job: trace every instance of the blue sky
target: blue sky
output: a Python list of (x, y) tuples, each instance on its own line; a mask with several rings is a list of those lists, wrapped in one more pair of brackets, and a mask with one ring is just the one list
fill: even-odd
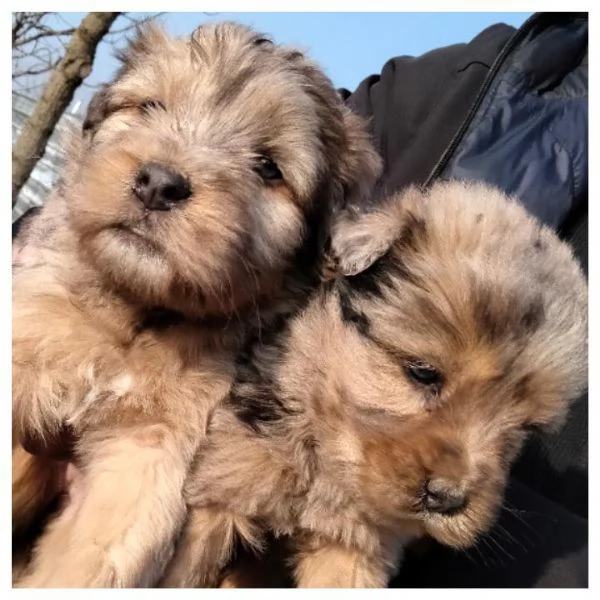
[[(319, 62), (337, 87), (344, 87), (353, 90), (364, 77), (379, 72), (389, 58), (400, 55), (419, 55), (429, 50), (451, 44), (468, 41), (491, 24), (502, 22), (519, 27), (531, 13), (365, 13), (257, 13), (219, 13), (207, 15), (203, 13), (167, 13), (160, 18), (172, 34), (187, 35), (202, 22), (227, 19), (243, 22), (271, 35), (274, 41), (304, 47), (311, 57)], [(98, 51), (94, 68), (87, 82), (94, 84), (108, 80), (117, 66), (109, 45), (103, 45)], [(94, 91), (82, 85), (75, 98), (85, 104)], [(63, 18), (77, 23), (84, 13), (62, 13)], [(113, 27), (118, 28), (124, 24), (118, 20)]]

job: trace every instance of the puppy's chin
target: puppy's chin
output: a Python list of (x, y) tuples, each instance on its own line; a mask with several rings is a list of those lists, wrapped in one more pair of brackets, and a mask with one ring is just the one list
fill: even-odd
[[(162, 307), (177, 311), (190, 318), (222, 317), (241, 316), (248, 307), (255, 306), (276, 289), (289, 255), (283, 247), (278, 255), (264, 240), (253, 240), (254, 247), (245, 252), (232, 243), (227, 244), (206, 234), (202, 250), (190, 248), (186, 256), (181, 246), (173, 248), (163, 241), (164, 237), (147, 227), (120, 223), (107, 227), (79, 239), (85, 257), (106, 284), (135, 304), (145, 308)], [(260, 243), (269, 251), (261, 254)]]
[(439, 514), (415, 508), (417, 501), (414, 497), (395, 492), (396, 499), (395, 506), (380, 507), (378, 518), (387, 524), (386, 526), (400, 534), (409, 533), (418, 536), (427, 535), (444, 545), (457, 549), (464, 549), (474, 545), (477, 541), (492, 525), (496, 516), (496, 512), (493, 508), (489, 510), (478, 507), (468, 509), (461, 513), (450, 515)]
[(485, 532), (485, 528), (475, 527), (467, 515), (448, 516), (432, 514), (423, 519), (423, 526), (426, 533), (440, 543), (458, 549), (465, 549), (475, 544), (480, 535)]
[(468, 507), (462, 512), (452, 515), (447, 515), (432, 513), (424, 513), (422, 519), (422, 525), (427, 534), (442, 544), (458, 549), (463, 549), (473, 546), (481, 536), (485, 534), (491, 528), (495, 521), (500, 508), (501, 496), (493, 497), (475, 497), (470, 500)]
[(105, 228), (81, 241), (87, 257), (102, 277), (114, 287), (128, 292), (142, 304), (153, 306), (157, 305), (162, 306), (170, 294), (170, 289), (173, 283), (173, 273), (165, 251), (157, 241), (138, 230), (122, 225)]

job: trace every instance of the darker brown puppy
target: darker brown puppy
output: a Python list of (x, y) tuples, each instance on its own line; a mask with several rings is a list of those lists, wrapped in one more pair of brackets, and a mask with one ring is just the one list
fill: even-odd
[[(68, 423), (78, 439), (75, 459), (81, 473), (78, 496), (47, 528), (21, 586), (133, 586), (153, 584), (170, 554), (173, 539), (186, 515), (181, 488), (212, 409), (227, 392), (234, 372), (234, 355), (276, 307), (289, 301), (296, 275), (306, 275), (317, 256), (330, 210), (369, 191), (380, 167), (361, 122), (345, 109), (328, 79), (299, 52), (275, 45), (248, 28), (228, 23), (198, 28), (189, 39), (172, 39), (155, 27), (142, 31), (124, 53), (118, 77), (95, 98), (82, 134), (73, 136), (60, 186), (28, 233), (38, 246), (13, 274), (13, 430), (17, 440), (49, 439)], [(32, 504), (19, 504), (21, 490), (42, 489), (41, 473), (17, 446), (15, 468), (22, 468), (15, 481), (13, 509), (16, 527), (32, 515)]]
[(332, 246), (342, 271), (352, 275), (325, 285), (274, 344), (260, 348), (243, 364), (228, 402), (218, 407), (209, 426), (209, 435), (185, 488), (191, 513), (162, 585), (167, 586), (214, 585), (236, 537), (259, 550), (264, 530), (293, 537), (296, 543), (294, 570), (297, 586), (384, 587), (396, 568), (407, 540), (425, 533), (457, 549), (469, 546), (492, 525), (502, 500), (508, 471), (531, 427), (558, 427), (570, 403), (587, 383), (587, 290), (585, 280), (568, 246), (528, 214), (517, 202), (482, 184), (440, 183), (427, 192), (412, 190), (391, 198), (377, 213), (350, 213), (334, 225)]

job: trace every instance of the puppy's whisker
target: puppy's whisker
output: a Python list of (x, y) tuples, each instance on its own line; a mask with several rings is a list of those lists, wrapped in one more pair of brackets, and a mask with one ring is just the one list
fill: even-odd
[(477, 561), (471, 554), (475, 547), (469, 547), (471, 548), (467, 548), (462, 551), (462, 555), (466, 557), (472, 564), (477, 565)]
[(490, 554), (490, 559), (493, 566), (497, 566), (504, 567), (506, 566), (505, 560), (498, 548), (494, 543), (493, 545), (493, 540), (488, 536), (484, 537), (486, 538), (481, 538)]
[(499, 535), (503, 536), (512, 543), (520, 547), (524, 550), (528, 551), (534, 549), (535, 545), (533, 543), (522, 531), (520, 535), (524, 537), (524, 541), (516, 537), (508, 530), (498, 522), (497, 527)]
[(482, 551), (480, 547), (480, 541), (476, 544), (470, 548), (476, 552), (477, 552), (478, 556), (483, 564), (488, 569), (490, 565), (488, 563), (483, 552)]
[[(528, 531), (539, 541), (542, 541), (542, 536), (539, 531), (534, 528), (531, 523), (526, 520), (522, 515), (524, 511), (508, 508), (505, 504), (504, 508), (509, 514), (519, 521), (521, 525), (525, 526)], [(525, 531), (521, 531), (521, 535), (524, 539), (532, 548), (535, 546), (535, 542), (530, 538), (526, 535)]]
[(520, 509), (516, 507), (511, 503), (505, 499), (503, 503), (502, 507), (506, 510), (513, 516), (519, 520), (531, 530), (532, 532), (537, 533), (534, 527), (524, 518), (528, 516), (531, 516), (554, 519), (543, 513), (528, 510), (524, 509)]
[(505, 547), (501, 543), (500, 541), (495, 538), (493, 529), (487, 535), (487, 537), (490, 541), (495, 546), (512, 561), (514, 561), (515, 557), (507, 551)]

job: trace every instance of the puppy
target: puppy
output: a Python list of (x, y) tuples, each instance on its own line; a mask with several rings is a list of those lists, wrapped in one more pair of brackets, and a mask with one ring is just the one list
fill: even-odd
[(424, 534), (457, 549), (468, 547), (491, 526), (501, 504), (508, 472), (531, 427), (557, 427), (586, 383), (587, 353), (587, 294), (585, 280), (568, 246), (533, 218), (516, 202), (483, 184), (438, 183), (425, 193), (413, 188), (390, 199), (377, 213), (348, 213), (333, 225), (332, 250), (340, 255), (338, 269), (349, 275), (324, 284), (272, 345), (259, 347), (240, 365), (238, 379), (226, 401), (214, 410), (208, 434), (185, 486), (190, 515), (162, 583), (164, 587), (214, 585), (237, 537), (259, 552), (264, 531), (291, 536), (294, 542), (294, 578), (299, 587), (384, 587), (397, 568), (406, 541)]
[[(81, 133), (72, 140), (62, 180), (39, 223), (53, 220), (53, 209), (63, 224), (54, 226), (35, 254), (13, 273), (13, 432), (18, 443), (51, 440), (68, 426), (77, 440), (74, 459), (79, 474), (77, 498), (47, 527), (20, 587), (123, 587), (152, 585), (160, 575), (187, 510), (182, 495), (183, 483), (213, 408), (227, 393), (235, 372), (234, 356), (248, 340), (257, 337), (276, 306), (294, 304), (297, 278), (310, 279), (332, 208), (357, 202), (371, 189), (381, 166), (361, 121), (344, 108), (328, 78), (299, 52), (275, 45), (246, 27), (228, 23), (198, 28), (189, 39), (171, 39), (158, 28), (143, 29), (122, 56), (119, 74), (95, 97)], [(45, 485), (53, 492), (54, 471), (30, 468), (17, 479), (13, 507), (17, 520), (30, 518), (32, 506), (19, 506), (20, 488)]]

